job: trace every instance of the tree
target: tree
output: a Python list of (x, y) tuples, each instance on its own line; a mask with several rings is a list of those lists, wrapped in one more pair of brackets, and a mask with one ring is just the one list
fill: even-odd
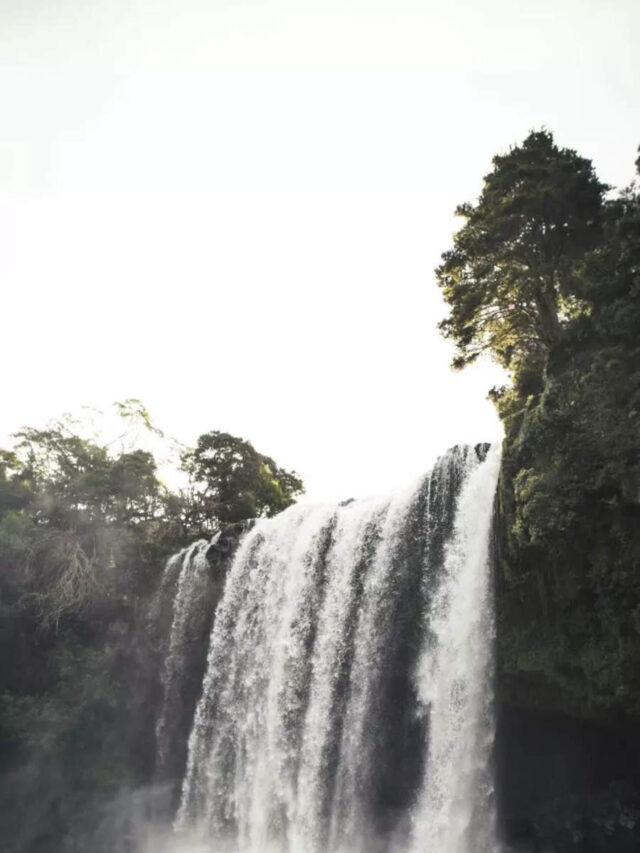
[(524, 356), (545, 354), (561, 335), (564, 321), (582, 307), (574, 271), (577, 263), (599, 242), (604, 194), (609, 189), (596, 178), (591, 162), (569, 149), (556, 147), (551, 133), (545, 130), (531, 132), (521, 145), (493, 158), (494, 169), (486, 178), (477, 204), (461, 204), (455, 212), (466, 221), (454, 238), (454, 248), (444, 253), (435, 275), (451, 311), (439, 326), (445, 337), (455, 340), (456, 350), (453, 367), (460, 368), (474, 361), (483, 351), (490, 351), (503, 366), (509, 367)]
[(72, 423), (61, 420), (44, 429), (26, 427), (14, 436), (18, 439), (13, 455), (21, 479), (31, 484), (37, 495), (39, 523), (53, 523), (59, 526), (73, 528), (89, 524), (97, 520), (107, 523), (135, 523), (153, 518), (160, 508), (162, 489), (157, 476), (155, 459), (151, 453), (138, 449), (113, 454), (108, 446), (83, 437), (75, 431)]
[[(78, 614), (98, 600), (124, 601), (134, 588), (149, 583), (160, 568), (167, 491), (157, 478), (157, 466), (152, 453), (141, 449), (126, 450), (83, 436), (87, 425), (66, 416), (42, 429), (26, 427), (14, 436), (16, 443), (11, 451), (0, 450), (0, 559), (5, 587), (13, 589), (12, 596), (30, 606), (43, 624), (57, 624), (64, 615)], [(151, 425), (145, 409), (135, 400), (115, 405), (128, 427), (133, 420), (142, 421), (145, 429), (158, 433)], [(118, 437), (118, 445), (126, 444), (127, 433)]]
[(204, 528), (215, 528), (219, 523), (230, 523), (251, 518), (274, 515), (292, 504), (295, 498), (303, 492), (303, 484), (297, 474), (281, 468), (270, 458), (256, 451), (250, 442), (223, 432), (213, 431), (200, 436), (194, 449), (185, 452), (182, 458), (183, 468), (190, 476), (195, 486), (194, 507)]
[[(0, 449), (0, 772), (0, 835), (8, 850), (45, 849), (114, 849), (121, 837), (102, 834), (105, 805), (127, 788), (135, 790), (151, 783), (155, 760), (154, 703), (160, 691), (161, 640), (156, 595), (167, 555), (224, 523), (258, 515), (271, 515), (288, 505), (303, 490), (301, 481), (241, 439), (222, 433), (207, 433), (182, 459), (192, 476), (192, 489), (173, 493), (160, 480), (154, 452), (164, 462), (177, 443), (164, 439), (140, 401), (131, 399), (114, 405), (120, 420), (114, 422), (100, 411), (85, 411), (80, 421), (66, 416), (40, 429), (24, 427), (6, 450)], [(42, 799), (35, 818), (27, 804)]]
[(496, 616), (500, 638), (498, 676), (526, 693), (532, 662), (539, 678), (541, 701), (551, 710), (597, 716), (637, 715), (640, 708), (640, 669), (637, 664), (640, 633), (640, 352), (640, 194), (634, 185), (602, 201), (588, 240), (568, 241), (567, 256), (556, 263), (559, 336), (549, 344), (537, 343), (536, 358), (520, 345), (512, 358), (513, 386), (493, 395), (505, 428), (498, 499), (500, 542), (496, 552)]

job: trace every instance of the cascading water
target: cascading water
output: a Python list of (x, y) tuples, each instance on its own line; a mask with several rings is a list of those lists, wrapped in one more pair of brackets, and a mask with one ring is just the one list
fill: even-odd
[(430, 850), (440, 853), (471, 853), (475, 851), (490, 851), (494, 848), (493, 789), (489, 770), (493, 738), (492, 695), (492, 650), (494, 634), (493, 603), (490, 581), (489, 548), (493, 503), (500, 458), (497, 450), (491, 450), (484, 465), (470, 471), (458, 501), (452, 538), (445, 550), (444, 571), (426, 618), (426, 636), (418, 671), (419, 697), (429, 712), (430, 721), (425, 776), (415, 816), (412, 853)]
[[(205, 849), (235, 853), (371, 853), (394, 850), (415, 853), (489, 853), (494, 847), (489, 765), (491, 746), (491, 650), (493, 630), (488, 549), (499, 454), (485, 448), (453, 448), (417, 485), (386, 500), (352, 501), (338, 507), (296, 505), (273, 519), (260, 521), (244, 536), (230, 566), (213, 625), (204, 680), (189, 742), (187, 765), (175, 827), (177, 835), (196, 832)], [(182, 565), (179, 613), (185, 611), (190, 577), (199, 578), (201, 546)], [(175, 686), (175, 668), (167, 668), (167, 684)], [(174, 630), (184, 633), (184, 622), (174, 616)], [(175, 663), (179, 640), (172, 645)]]
[(208, 564), (205, 556), (210, 544), (204, 540), (199, 540), (170, 559), (166, 566), (164, 580), (174, 591), (171, 628), (169, 636), (169, 645), (165, 659), (162, 679), (163, 685), (163, 701), (156, 728), (156, 772), (162, 777), (171, 766), (174, 749), (174, 741), (184, 703), (183, 698), (187, 685), (190, 661), (192, 657), (191, 646), (194, 640), (193, 623), (201, 621), (204, 613), (206, 618), (206, 607), (202, 606), (210, 585)]

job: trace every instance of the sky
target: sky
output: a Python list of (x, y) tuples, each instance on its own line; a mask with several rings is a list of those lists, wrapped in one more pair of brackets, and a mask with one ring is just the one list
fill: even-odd
[(449, 368), (453, 347), (435, 329), (445, 310), (432, 272), (453, 238), (456, 204), (476, 198), (494, 154), (505, 151), (534, 128), (547, 126), (559, 142), (592, 159), (602, 180), (619, 187), (631, 182), (640, 134), (640, 3), (635, 0), (421, 0), (29, 0), (0, 0), (0, 283), (2, 303), (0, 441), (24, 424), (40, 426), (63, 412), (135, 397), (143, 399), (157, 425), (185, 444), (212, 428), (239, 434), (285, 467), (299, 471), (313, 500), (332, 500), (387, 491), (426, 471), (440, 452), (458, 442), (496, 441), (502, 433), (486, 391), (505, 380), (499, 369), (487, 362), (457, 374)]

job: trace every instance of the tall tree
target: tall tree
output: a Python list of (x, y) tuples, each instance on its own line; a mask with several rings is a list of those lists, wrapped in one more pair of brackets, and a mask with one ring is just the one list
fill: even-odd
[(199, 506), (200, 522), (204, 529), (213, 529), (220, 523), (230, 523), (260, 516), (272, 516), (289, 506), (303, 491), (303, 483), (296, 473), (281, 468), (270, 458), (256, 451), (251, 443), (227, 433), (213, 431), (200, 436), (195, 449), (187, 451), (183, 456), (183, 467), (189, 474), (195, 486), (194, 504)]
[(455, 212), (466, 221), (455, 235), (453, 248), (445, 253), (435, 274), (451, 311), (439, 326), (445, 337), (456, 341), (455, 367), (462, 368), (488, 349), (503, 366), (512, 366), (514, 360), (531, 353), (542, 354), (559, 338), (564, 320), (579, 308), (579, 294), (573, 273), (575, 265), (599, 242), (604, 195), (608, 188), (597, 179), (591, 162), (569, 149), (557, 147), (548, 130), (532, 131), (522, 144), (493, 159), (494, 170), (486, 176), (477, 204), (461, 204)]

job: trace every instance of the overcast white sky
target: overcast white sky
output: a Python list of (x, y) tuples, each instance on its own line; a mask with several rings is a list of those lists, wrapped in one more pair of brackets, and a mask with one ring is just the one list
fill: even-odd
[(500, 429), (485, 392), (501, 379), (489, 364), (457, 375), (449, 370), (451, 349), (434, 328), (444, 311), (432, 271), (450, 244), (456, 203), (475, 197), (493, 156), (544, 123), (562, 143), (593, 159), (601, 179), (618, 186), (630, 182), (640, 132), (640, 3), (636, 0), (421, 0), (92, 0), (0, 0), (0, 276), (2, 296), (0, 436), (87, 404), (100, 407), (132, 395), (143, 399), (158, 424), (185, 443), (215, 427), (241, 435), (304, 477), (311, 498), (330, 499), (382, 491), (411, 479), (452, 443), (495, 439)]

